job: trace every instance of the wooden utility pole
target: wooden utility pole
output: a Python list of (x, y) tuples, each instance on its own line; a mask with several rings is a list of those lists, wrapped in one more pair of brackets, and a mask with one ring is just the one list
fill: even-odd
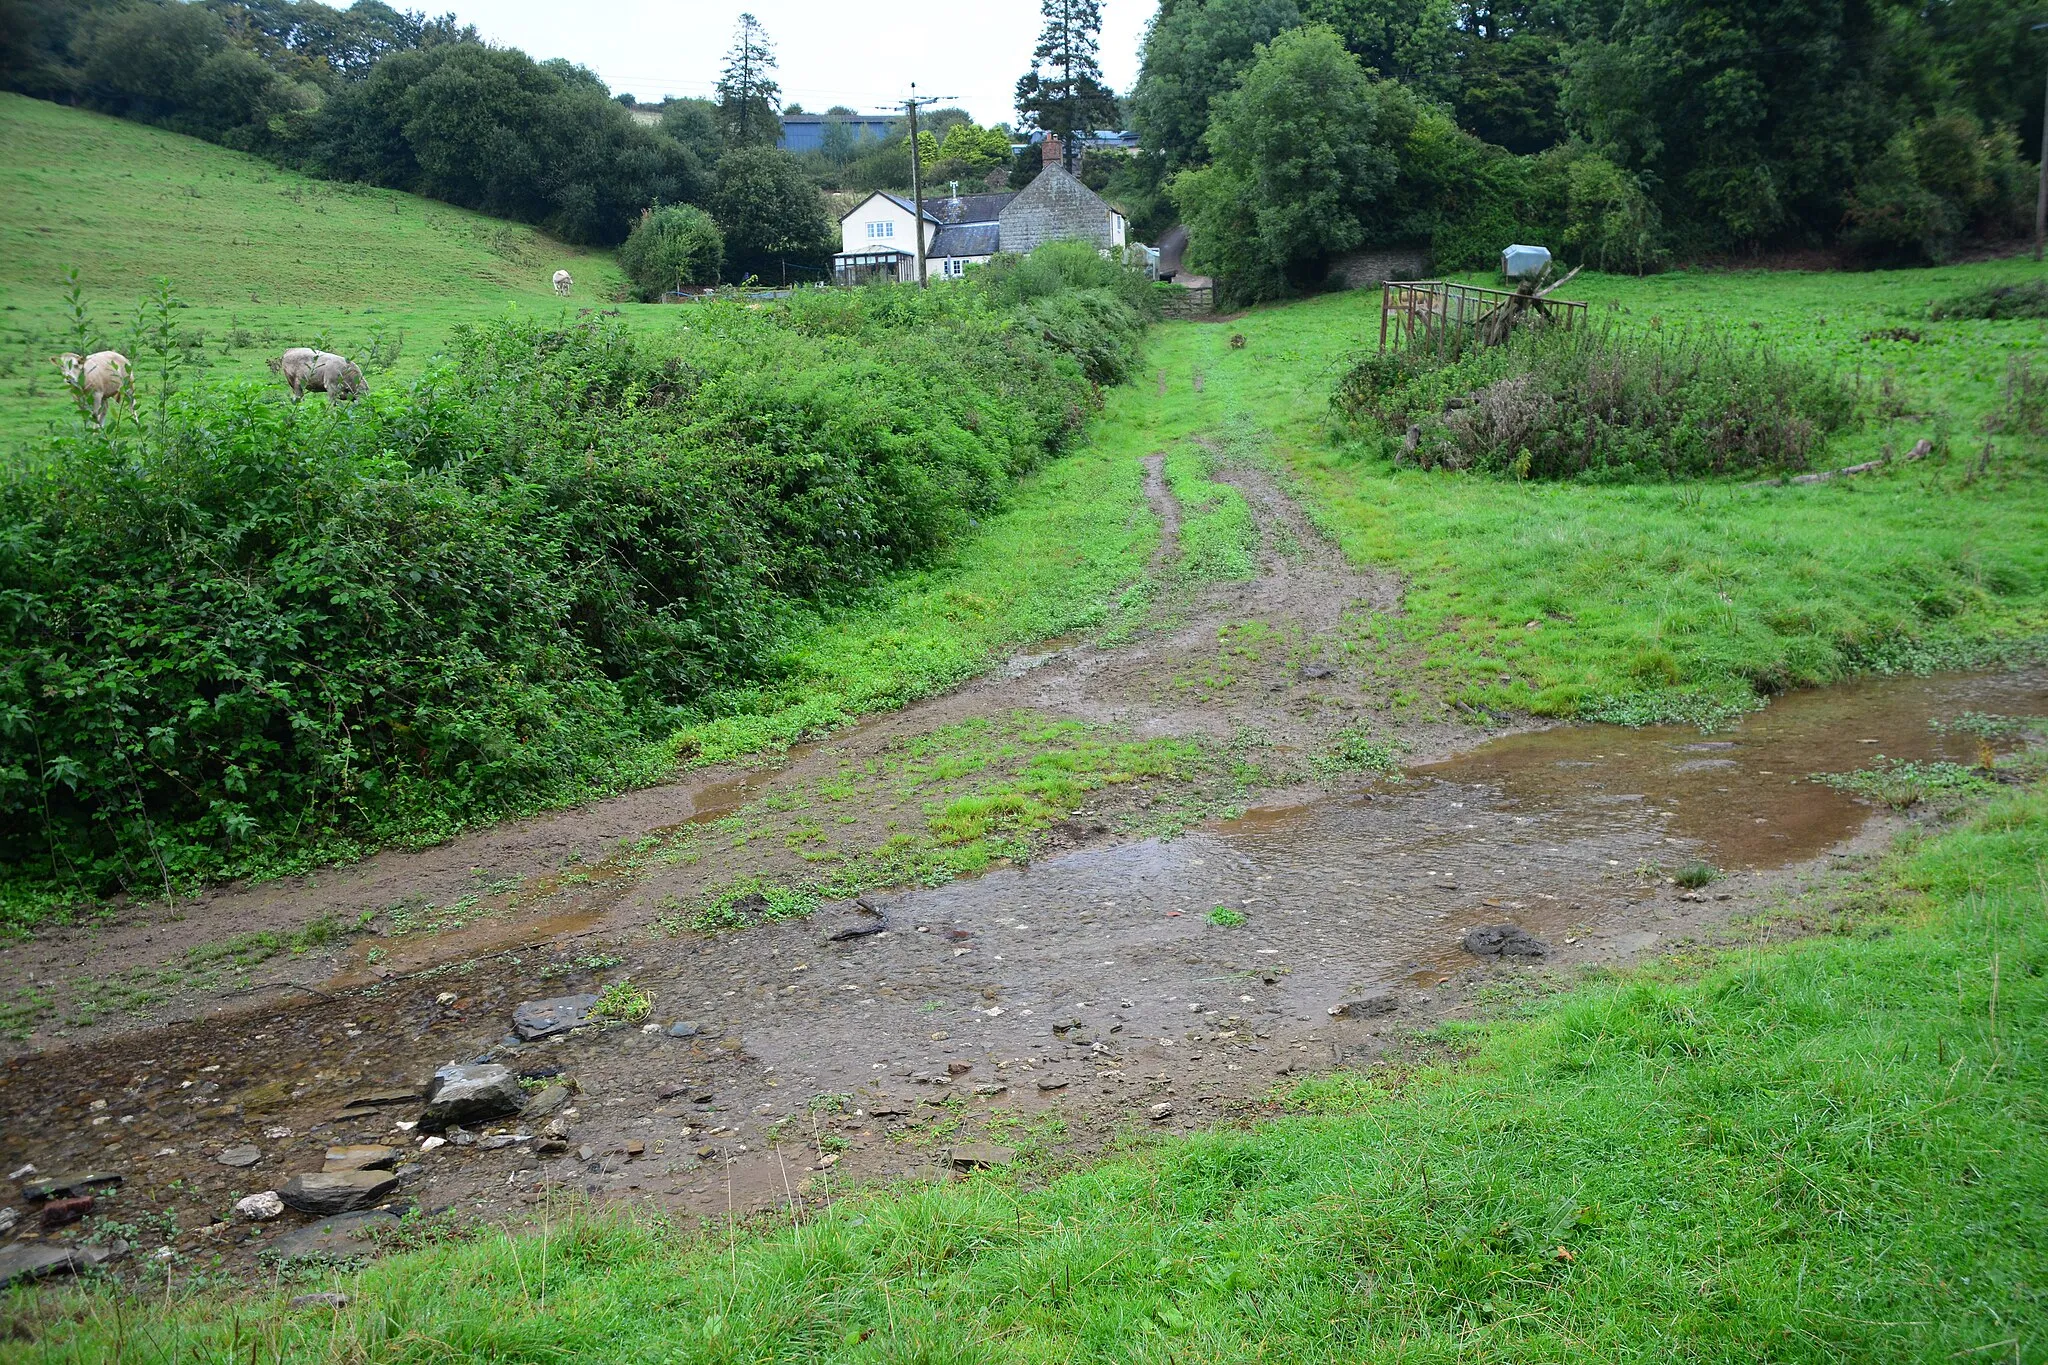
[(916, 269), (917, 283), (921, 289), (927, 287), (927, 269), (925, 227), (922, 193), (921, 160), (918, 129), (918, 111), (921, 106), (938, 103), (942, 97), (918, 97), (914, 81), (911, 86), (911, 96), (904, 102), (909, 118), (914, 219), (914, 234), (916, 241)]
[[(2044, 237), (2048, 237), (2048, 87), (2044, 87), (2043, 137), (2040, 152), (2041, 165), (2037, 195), (2037, 206), (2035, 230), (2035, 261), (2040, 262), (2043, 258)], [(2031, 25), (2031, 31), (2038, 32), (2048, 28), (2048, 23)]]

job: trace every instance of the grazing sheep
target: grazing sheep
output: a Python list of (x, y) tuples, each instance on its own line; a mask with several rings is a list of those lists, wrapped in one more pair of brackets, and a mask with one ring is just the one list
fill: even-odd
[(571, 292), (573, 282), (570, 272), (565, 269), (558, 269), (552, 277), (554, 292), (561, 297), (568, 297)]
[(129, 396), (130, 362), (126, 356), (116, 351), (108, 350), (82, 357), (75, 353), (65, 353), (52, 359), (82, 402), (89, 402), (95, 426), (103, 426), (109, 405)]
[(270, 369), (284, 377), (295, 401), (301, 400), (307, 391), (325, 392), (331, 402), (354, 398), (368, 390), (360, 368), (342, 356), (305, 347), (294, 347), (270, 363)]

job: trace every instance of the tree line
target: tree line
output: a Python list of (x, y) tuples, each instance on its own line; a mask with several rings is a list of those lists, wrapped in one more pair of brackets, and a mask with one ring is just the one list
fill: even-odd
[(1201, 263), (1226, 275), (1240, 297), (1266, 297), (1314, 283), (1335, 255), (1366, 245), (1428, 245), (1441, 268), (1485, 265), (1510, 240), (1536, 240), (1605, 269), (1649, 269), (1667, 260), (1824, 247), (1874, 264), (1942, 260), (1970, 242), (2015, 237), (2028, 223), (2048, 44), (2029, 25), (2048, 21), (2045, 0), (1699, 0), (1677, 5), (1648, 0), (1164, 0), (1148, 33), (1130, 111), (1145, 147), (1125, 189), (1138, 223), (1185, 217)]

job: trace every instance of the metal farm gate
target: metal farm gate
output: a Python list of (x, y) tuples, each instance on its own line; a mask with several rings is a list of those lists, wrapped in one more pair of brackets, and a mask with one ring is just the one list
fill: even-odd
[(1586, 322), (1588, 304), (1447, 281), (1386, 281), (1383, 287), (1380, 348), (1383, 353), (1391, 339), (1406, 348), (1426, 347), (1447, 358), (1465, 345), (1467, 336), (1490, 345), (1506, 339), (1510, 325), (1519, 320), (1551, 322), (1568, 329)]

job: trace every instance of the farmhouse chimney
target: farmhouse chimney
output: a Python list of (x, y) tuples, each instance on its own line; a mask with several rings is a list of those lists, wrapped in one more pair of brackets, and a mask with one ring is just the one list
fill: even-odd
[(1046, 167), (1063, 164), (1064, 149), (1061, 139), (1056, 135), (1047, 133), (1041, 143), (1041, 166)]

